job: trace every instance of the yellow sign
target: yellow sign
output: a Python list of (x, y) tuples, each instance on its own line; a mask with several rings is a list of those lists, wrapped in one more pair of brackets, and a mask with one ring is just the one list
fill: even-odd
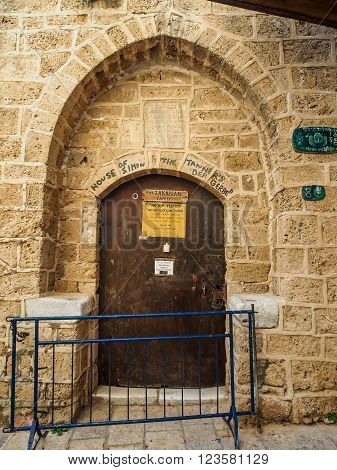
[(188, 199), (188, 191), (170, 190), (165, 190), (149, 189), (143, 191), (143, 201), (169, 202), (186, 203)]
[(186, 204), (188, 197), (188, 193), (184, 191), (164, 190), (146, 190), (143, 192), (142, 237), (157, 237), (180, 238), (185, 238), (186, 234)]

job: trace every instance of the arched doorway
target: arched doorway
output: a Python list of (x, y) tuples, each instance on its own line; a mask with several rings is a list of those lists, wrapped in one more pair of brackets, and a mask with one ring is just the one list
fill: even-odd
[[(172, 176), (156, 175), (147, 175), (122, 184), (102, 201), (101, 214), (100, 314), (105, 314), (207, 311), (222, 306), (217, 300), (223, 293), (225, 271), (224, 244), (224, 219), (222, 203), (204, 188), (193, 182)], [(144, 344), (136, 344), (102, 345), (99, 354), (99, 375), (101, 384), (144, 386), (144, 355), (147, 354), (147, 386), (181, 386), (181, 367), (184, 368), (184, 387), (209, 386), (224, 382), (224, 350), (220, 341), (215, 352), (214, 342), (192, 340), (176, 342), (169, 340), (163, 345), (153, 340), (144, 351)], [(183, 318), (150, 319), (108, 320), (101, 322), (100, 337), (176, 335), (223, 332), (225, 327), (223, 319), (211, 317), (197, 319)], [(159, 365), (164, 354), (165, 374)]]

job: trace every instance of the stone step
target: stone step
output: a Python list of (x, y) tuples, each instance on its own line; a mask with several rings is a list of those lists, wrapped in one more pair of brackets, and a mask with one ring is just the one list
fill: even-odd
[[(128, 396), (127, 387), (111, 387), (110, 392), (111, 401), (112, 405), (127, 405)], [(147, 401), (148, 405), (153, 405), (157, 404), (162, 405), (164, 402), (164, 388), (147, 388)], [(129, 388), (129, 400), (130, 406), (145, 405), (145, 388)], [(182, 399), (182, 393), (181, 389), (171, 389), (167, 388), (165, 391), (165, 401), (167, 405), (177, 405), (181, 403)], [(217, 387), (201, 388), (201, 400), (203, 404), (212, 404), (217, 402)], [(184, 404), (187, 405), (194, 405), (199, 404), (199, 389), (185, 389), (183, 394)], [(109, 386), (99, 385), (93, 394), (93, 399), (108, 401), (109, 399)], [(223, 402), (228, 400), (228, 391), (223, 387), (218, 387), (218, 393), (219, 401)]]

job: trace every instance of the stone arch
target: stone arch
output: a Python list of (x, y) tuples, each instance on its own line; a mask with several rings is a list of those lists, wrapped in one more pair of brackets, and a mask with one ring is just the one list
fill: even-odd
[[(178, 19), (172, 14), (140, 16), (117, 23), (80, 45), (73, 56), (56, 72), (50, 83), (46, 85), (34, 111), (26, 141), (26, 152), (40, 150), (40, 163), (46, 164), (46, 193), (50, 195), (49, 202), (45, 202), (44, 211), (53, 232), (49, 231), (49, 237), (55, 238), (55, 220), (58, 216), (58, 176), (64, 157), (64, 146), (69, 140), (75, 124), (90, 100), (109, 84), (128, 71), (132, 71), (142, 64), (147, 66), (154, 62), (176, 63), (190, 70), (195, 70), (217, 82), (240, 102), (258, 129), (262, 145), (263, 163), (268, 183), (273, 181), (270, 176), (272, 167), (266, 157), (266, 152), (273, 144), (275, 137), (274, 117), (286, 112), (286, 102), (272, 75), (243, 42), (241, 38), (223, 32), (200, 21), (186, 17)], [(218, 172), (211, 168), (210, 180), (202, 183), (221, 199), (221, 183), (216, 177)], [(51, 272), (49, 285), (53, 286), (53, 276)], [(214, 189), (212, 182), (219, 188), (220, 192)], [(267, 190), (270, 199), (272, 190)], [(91, 205), (95, 205), (92, 199)]]
[(110, 78), (111, 68), (118, 66), (125, 68), (132, 63), (132, 55), (136, 54), (137, 62), (147, 60), (147, 52), (155, 47), (158, 41), (166, 42), (166, 59), (176, 62), (177, 58), (186, 65), (202, 71), (220, 82), (245, 103), (249, 103), (248, 108), (254, 108), (253, 117), (261, 132), (266, 148), (270, 148), (275, 137), (275, 128), (271, 117), (288, 112), (285, 93), (279, 87), (272, 74), (267, 68), (246, 45), (241, 37), (223, 31), (219, 28), (209, 25), (196, 16), (180, 15), (174, 12), (163, 14), (136, 16), (117, 22), (90, 39), (84, 41), (67, 61), (54, 75), (52, 80), (44, 88), (34, 110), (26, 139), (26, 152), (34, 145), (30, 141), (35, 140), (44, 153), (49, 146), (49, 155), (43, 160), (52, 165), (59, 163), (59, 148), (69, 136), (73, 124), (81, 112), (80, 102), (100, 89)]
[[(165, 80), (168, 73), (169, 80), (178, 78), (179, 83), (171, 84), (168, 93), (160, 98), (171, 101), (171, 94), (178, 90), (189, 95), (189, 110), (199, 116), (205, 113), (202, 106), (204, 95), (198, 95), (196, 91), (216, 91), (216, 95), (210, 94), (212, 113), (222, 111), (231, 115), (231, 133), (237, 134), (236, 125), (249, 133), (257, 127), (246, 123), (251, 121), (242, 110), (236, 99), (220, 85), (199, 73), (176, 67), (161, 62), (154, 64), (149, 60), (142, 67), (136, 66), (118, 76), (112, 86), (108, 86), (93, 98), (75, 129), (67, 150), (63, 170), (65, 174), (66, 182), (62, 190), (60, 232), (60, 257), (56, 274), (56, 288), (60, 291), (78, 289), (82, 292), (95, 293), (98, 285), (97, 273), (92, 272), (89, 260), (98, 264), (96, 256), (97, 215), (100, 199), (116, 187), (129, 179), (152, 173), (168, 174), (192, 180), (203, 186), (223, 202), (226, 212), (227, 250), (233, 253), (234, 259), (241, 259), (241, 269), (247, 274), (250, 261), (243, 263), (250, 256), (248, 250), (263, 253), (264, 258), (263, 265), (255, 266), (264, 270), (253, 289), (267, 289), (268, 266), (265, 240), (263, 248), (245, 240), (246, 234), (241, 229), (245, 223), (251, 227), (267, 213), (261, 190), (264, 184), (262, 162), (258, 155), (260, 150), (240, 154), (239, 164), (235, 154), (230, 156), (230, 150), (225, 154), (229, 159), (225, 169), (220, 164), (211, 162), (208, 151), (203, 152), (204, 147), (193, 149), (192, 140), (187, 138), (187, 145), (171, 150), (169, 154), (177, 156), (173, 163), (161, 158), (167, 151), (149, 147), (144, 143), (138, 145), (137, 150), (124, 151), (122, 144), (116, 146), (115, 141), (105, 149), (110, 128), (113, 134), (119, 133), (118, 140), (120, 144), (123, 127), (116, 128), (112, 121), (123, 122), (129, 108), (142, 107), (142, 102), (147, 102), (140, 89), (152, 89), (160, 69), (161, 86), (166, 87)], [(243, 274), (234, 274), (234, 264), (229, 263), (229, 272), (237, 284), (246, 279), (248, 284), (252, 284), (252, 274), (244, 278)], [(247, 173), (253, 173), (253, 189), (240, 189), (245, 177), (241, 173), (246, 168)], [(75, 244), (83, 252), (82, 261), (83, 271), (72, 259)], [(237, 169), (246, 157), (251, 160), (241, 172)], [(117, 110), (119, 115), (111, 117), (110, 112), (122, 106), (123, 111)], [(193, 130), (192, 135), (203, 134), (207, 131)], [(192, 119), (194, 128), (199, 126), (197, 118)], [(81, 161), (84, 157), (86, 161), (81, 169)], [(137, 99), (132, 95), (137, 88)], [(82, 236), (78, 233), (82, 223)], [(253, 201), (254, 197), (259, 199), (258, 204)], [(245, 207), (247, 214), (241, 214)], [(248, 216), (246, 221), (239, 218)], [(140, 79), (139, 86), (134, 83)], [(179, 100), (186, 100), (181, 95)]]

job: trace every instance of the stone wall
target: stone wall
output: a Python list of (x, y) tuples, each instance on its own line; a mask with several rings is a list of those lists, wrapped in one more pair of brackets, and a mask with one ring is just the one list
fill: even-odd
[[(98, 348), (95, 344), (91, 347), (87, 344), (58, 344), (56, 345), (39, 346), (38, 351), (39, 362), (38, 385), (38, 415), (40, 424), (61, 423), (74, 421), (82, 410), (84, 406), (88, 404), (90, 391), (97, 387), (97, 360)], [(14, 421), (16, 426), (31, 425), (33, 416), (34, 392), (33, 382), (34, 360), (34, 325), (28, 322), (18, 324), (18, 334), (16, 346), (16, 367), (15, 414)], [(97, 337), (97, 324), (93, 321), (89, 322), (77, 321), (59, 322), (52, 321), (48, 322), (40, 322), (39, 335), (40, 341), (61, 341), (84, 339)], [(10, 358), (7, 364), (9, 376), (11, 370), (11, 363)], [(5, 384), (9, 395), (9, 384)], [(1, 382), (4, 387), (5, 382)]]
[[(63, 168), (63, 184), (60, 203), (60, 225), (55, 288), (61, 291), (76, 291), (95, 294), (99, 284), (99, 265), (96, 234), (97, 230), (96, 198), (111, 190), (112, 185), (128, 179), (136, 173), (140, 175), (156, 170), (164, 174), (173, 174), (207, 183), (217, 195), (226, 199), (225, 218), (227, 265), (227, 278), (230, 290), (268, 292), (268, 276), (270, 269), (268, 238), (268, 213), (259, 137), (256, 128), (238, 102), (218, 85), (196, 73), (171, 66), (152, 66), (148, 65), (127, 77), (116, 77), (116, 83), (98, 95), (88, 106), (78, 123), (67, 147)], [(164, 61), (164, 52), (157, 62)]]
[[(99, 199), (123, 181), (153, 171), (178, 175), (198, 181), (223, 201), (226, 215), (228, 282), (230, 292), (272, 293), (285, 299), (278, 325), (272, 330), (261, 330), (260, 363), (264, 378), (261, 401), (266, 419), (310, 421), (337, 409), (336, 358), (337, 345), (336, 206), (337, 157), (333, 155), (302, 155), (291, 150), (292, 130), (300, 125), (336, 125), (336, 30), (219, 5), (205, 0), (99, 0), (84, 6), (77, 0), (1, 0), (0, 104), (3, 120), (0, 132), (0, 207), (1, 215), (0, 238), (0, 399), (5, 415), (8, 402), (8, 365), (10, 349), (6, 316), (24, 315), (24, 300), (54, 291), (96, 294), (98, 283), (97, 233)], [(166, 140), (152, 141), (147, 131), (155, 101), (164, 101), (181, 109), (183, 135), (176, 147)], [(300, 196), (303, 184), (324, 184), (328, 195), (323, 202), (304, 202)], [(274, 408), (286, 410), (278, 416)]]

